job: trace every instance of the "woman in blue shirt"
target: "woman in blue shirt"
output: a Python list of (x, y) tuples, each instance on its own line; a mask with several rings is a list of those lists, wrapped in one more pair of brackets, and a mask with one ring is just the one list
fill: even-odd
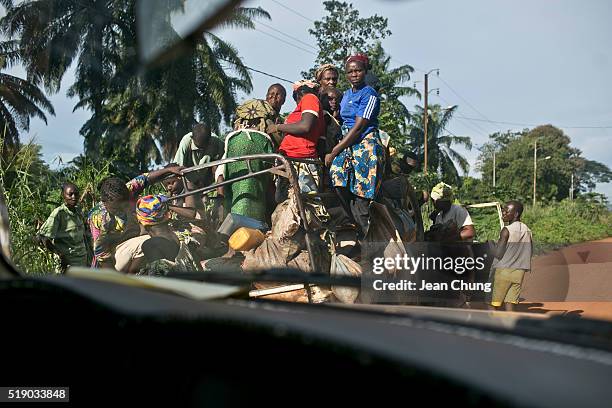
[(384, 165), (384, 148), (381, 142), (378, 131), (378, 116), (380, 109), (380, 99), (378, 93), (365, 82), (368, 65), (368, 59), (366, 55), (358, 54), (348, 58), (345, 65), (346, 74), (351, 86), (344, 94), (341, 102), (340, 113), (343, 120), (342, 139), (325, 158), (325, 164), (329, 168), (331, 183), (335, 187), (345, 211), (352, 217), (361, 230), (360, 239), (365, 233), (369, 224), (369, 203), (377, 198), (382, 180)]

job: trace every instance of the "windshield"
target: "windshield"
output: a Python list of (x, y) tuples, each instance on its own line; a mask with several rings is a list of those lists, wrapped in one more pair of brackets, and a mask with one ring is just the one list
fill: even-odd
[(247, 288), (249, 298), (309, 303), (438, 307), (612, 320), (612, 213), (608, 198), (612, 192), (612, 140), (611, 101), (610, 3), (604, 1), (551, 3), (518, 1), (495, 5), (482, 0), (309, 2), (266, 1), (137, 1), (133, 0), (33, 1), (2, 2), (0, 64), (0, 113), (3, 251), (22, 274), (68, 274), (84, 267), (95, 273), (103, 268), (125, 275), (226, 283)]

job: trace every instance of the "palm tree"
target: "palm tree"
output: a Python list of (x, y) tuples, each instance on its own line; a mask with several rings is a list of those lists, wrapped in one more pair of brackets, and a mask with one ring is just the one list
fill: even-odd
[[(120, 133), (112, 138), (125, 141), (125, 129), (129, 129), (129, 139), (134, 146), (138, 146), (138, 161), (154, 159), (157, 163), (162, 158), (169, 161), (173, 156), (182, 136), (189, 131), (195, 121), (203, 121), (209, 123), (215, 131), (219, 133), (219, 126), (222, 121), (228, 124), (237, 104), (236, 100), (238, 90), (247, 93), (253, 89), (250, 74), (242, 62), (236, 49), (231, 45), (212, 33), (206, 31), (190, 52), (181, 54), (169, 62), (152, 68), (143, 76), (129, 78), (128, 85), (116, 90), (122, 95), (122, 109), (128, 109), (123, 118), (131, 118), (122, 128), (114, 126)], [(223, 26), (249, 29), (254, 28), (253, 17), (270, 18), (269, 14), (260, 8), (249, 8), (239, 7), (224, 21)], [(115, 126), (122, 123), (117, 119), (117, 112), (122, 112), (120, 105), (118, 110), (114, 107), (109, 109)], [(141, 167), (146, 166), (149, 162), (141, 162)], [(108, 131), (108, 127), (103, 126), (104, 132)], [(108, 124), (108, 117), (102, 121)]]
[[(123, 16), (130, 16), (130, 0), (87, 0), (73, 1), (51, 0), (26, 0), (15, 5), (12, 0), (1, 0), (2, 5), (8, 10), (6, 14), (0, 21), (0, 29), (5, 35), (18, 41), (21, 52), (21, 60), (29, 77), (34, 83), (43, 85), (50, 92), (55, 93), (59, 91), (62, 79), (71, 65), (76, 61), (75, 81), (68, 90), (68, 96), (77, 97), (78, 101), (74, 109), (83, 108), (90, 109), (95, 120), (88, 121), (88, 129), (99, 136), (103, 105), (108, 96), (110, 81), (116, 70), (116, 61), (120, 59), (122, 50), (120, 44), (131, 24)], [(86, 150), (95, 150), (97, 143), (96, 138), (86, 138), (85, 143)]]
[[(76, 81), (68, 89), (68, 96), (79, 98), (75, 108), (89, 109), (93, 116), (82, 126), (81, 133), (85, 139), (85, 150), (89, 155), (109, 148), (125, 146), (126, 131), (133, 147), (132, 152), (140, 160), (160, 159), (160, 152), (166, 160), (174, 153), (182, 135), (187, 132), (195, 120), (206, 120), (216, 129), (222, 119), (227, 123), (236, 106), (236, 91), (249, 92), (252, 88), (250, 75), (242, 63), (236, 49), (211, 33), (205, 33), (191, 52), (151, 69), (141, 76), (136, 76), (134, 67), (138, 67), (135, 0), (86, 0), (74, 1), (52, 0), (24, 0), (16, 5), (10, 0), (0, 0), (7, 9), (7, 15), (0, 20), (0, 30), (11, 38), (16, 38), (20, 44), (24, 65), (29, 77), (36, 83), (42, 83), (50, 91), (57, 92), (68, 68), (76, 61)], [(269, 14), (261, 8), (238, 7), (222, 25), (250, 29), (254, 28), (253, 18), (270, 18)], [(161, 40), (175, 41), (179, 36), (170, 25), (170, 12), (183, 7), (181, 0), (168, 0), (165, 4), (166, 9), (155, 11), (155, 23), (163, 25), (156, 31), (170, 37)], [(126, 109), (122, 116), (115, 108)]]
[[(19, 130), (28, 131), (31, 118), (36, 117), (47, 123), (45, 111), (52, 115), (55, 114), (52, 104), (38, 87), (29, 81), (4, 73), (0, 73), (0, 129), (2, 140), (2, 154), (8, 154), (19, 146)], [(16, 61), (18, 54), (15, 50), (15, 44), (11, 42), (0, 43), (0, 70), (6, 69), (10, 62)]]
[[(457, 185), (461, 185), (461, 179), (458, 168), (465, 174), (469, 171), (469, 164), (466, 158), (453, 149), (453, 145), (461, 145), (470, 150), (472, 147), (471, 138), (467, 136), (457, 136), (449, 132), (446, 128), (458, 106), (443, 109), (438, 105), (429, 105), (428, 124), (428, 170), (439, 174), (444, 181)], [(412, 149), (423, 163), (424, 151), (424, 108), (417, 105), (411, 119), (410, 142)]]

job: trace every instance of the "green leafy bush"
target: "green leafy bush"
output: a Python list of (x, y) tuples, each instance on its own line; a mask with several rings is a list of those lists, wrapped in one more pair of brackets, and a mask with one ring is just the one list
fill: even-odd
[[(565, 200), (545, 206), (529, 207), (525, 208), (522, 221), (529, 226), (533, 233), (534, 249), (537, 254), (575, 243), (596, 240), (612, 236), (612, 214), (606, 207), (605, 202), (583, 198), (573, 201)], [(492, 207), (484, 209), (470, 209), (470, 213), (474, 222), (476, 230), (476, 239), (480, 242), (491, 240), (496, 241), (499, 237), (500, 225), (496, 210)]]
[(61, 204), (61, 183), (69, 181), (74, 183), (79, 187), (82, 197), (81, 208), (87, 212), (97, 200), (97, 185), (104, 178), (112, 175), (110, 158), (95, 163), (81, 157), (60, 170), (52, 171), (42, 160), (39, 145), (28, 143), (9, 155), (0, 151), (0, 181), (4, 189), (11, 230), (11, 244), (12, 260), (19, 270), (29, 273), (48, 273), (58, 269), (58, 264), (54, 255), (36, 245), (33, 239), (37, 231), (53, 209)]

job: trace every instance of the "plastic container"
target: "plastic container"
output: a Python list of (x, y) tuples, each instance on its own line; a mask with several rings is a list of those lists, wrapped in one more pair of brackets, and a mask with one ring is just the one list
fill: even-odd
[(229, 213), (219, 228), (218, 232), (227, 236), (228, 237), (232, 235), (238, 228), (243, 227), (265, 231), (265, 230), (269, 230), (267, 224), (255, 219), (237, 214)]
[(245, 227), (240, 227), (233, 233), (229, 239), (228, 243), (231, 248), (236, 251), (247, 251), (257, 247), (262, 244), (265, 239), (265, 235), (259, 230)]

